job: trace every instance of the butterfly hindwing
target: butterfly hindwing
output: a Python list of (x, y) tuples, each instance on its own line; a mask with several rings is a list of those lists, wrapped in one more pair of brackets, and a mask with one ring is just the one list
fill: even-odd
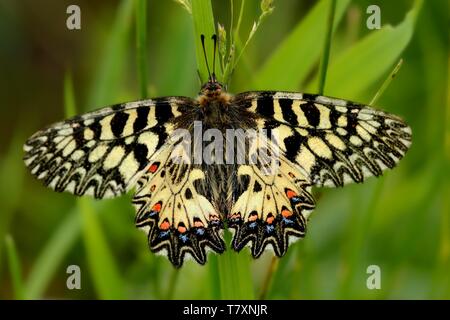
[(170, 261), (177, 267), (181, 266), (188, 252), (199, 264), (206, 264), (206, 250), (210, 249), (220, 254), (226, 249), (222, 236), (223, 222), (220, 214), (205, 197), (197, 192), (196, 187), (197, 182), (204, 183), (205, 176), (203, 172), (189, 163), (179, 154), (183, 152), (183, 148), (167, 146), (163, 152), (154, 158), (147, 171), (138, 182), (138, 186), (133, 201), (137, 211), (136, 218), (136, 226), (147, 232), (149, 244), (152, 251), (157, 252), (165, 250)]
[(241, 93), (235, 97), (235, 102), (241, 104), (258, 115), (258, 127), (267, 130), (278, 140), (278, 144), (287, 159), (303, 168), (308, 175), (309, 180), (316, 186), (341, 186), (350, 182), (361, 182), (368, 177), (381, 175), (383, 171), (394, 167), (407, 151), (411, 143), (411, 130), (399, 117), (367, 106), (343, 100), (316, 95), (275, 91)]
[[(252, 256), (257, 259), (266, 248), (272, 248), (277, 256), (283, 256), (288, 249), (289, 241), (296, 237), (304, 237), (306, 230), (307, 219), (315, 204), (311, 192), (311, 186), (304, 174), (296, 165), (290, 162), (283, 155), (277, 155), (273, 158), (261, 156), (269, 153), (260, 151), (265, 148), (273, 150), (271, 143), (266, 140), (264, 145), (258, 145), (257, 160), (254, 164), (240, 166), (237, 173), (238, 179), (236, 201), (227, 219), (229, 227), (235, 229), (232, 245), (233, 249), (239, 251), (246, 245), (250, 245)], [(274, 153), (268, 154), (274, 157)]]
[(192, 104), (192, 99), (180, 97), (169, 97), (150, 100), (146, 100), (121, 104), (85, 114), (63, 122), (57, 123), (43, 130), (36, 133), (28, 139), (24, 147), (25, 153), (24, 161), (34, 175), (56, 191), (67, 191), (77, 195), (91, 194), (97, 198), (112, 197), (123, 193), (130, 189), (147, 166), (150, 158), (166, 141), (173, 128), (171, 120)]

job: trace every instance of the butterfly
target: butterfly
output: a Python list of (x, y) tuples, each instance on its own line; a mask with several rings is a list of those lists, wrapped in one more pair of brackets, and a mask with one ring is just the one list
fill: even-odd
[[(271, 249), (276, 256), (283, 257), (292, 241), (305, 236), (308, 218), (316, 205), (311, 191), (312, 187), (338, 187), (353, 182), (361, 183), (369, 176), (380, 176), (384, 170), (393, 168), (411, 146), (411, 130), (401, 118), (359, 103), (319, 95), (278, 91), (262, 91), (246, 92), (235, 95), (226, 92), (224, 85), (217, 81), (214, 70), (196, 98), (170, 96), (118, 104), (56, 123), (32, 135), (24, 145), (24, 162), (33, 175), (58, 192), (66, 191), (78, 196), (89, 195), (98, 199), (115, 197), (134, 189), (133, 204), (136, 210), (135, 225), (146, 232), (151, 251), (165, 254), (174, 266), (180, 267), (186, 258), (192, 258), (200, 264), (206, 264), (208, 250), (221, 254), (226, 248), (223, 236), (225, 227), (233, 232), (231, 247), (238, 252), (249, 245), (253, 257), (258, 258), (267, 249)], [(181, 131), (195, 137), (200, 122), (200, 137), (215, 129), (215, 140), (227, 141), (227, 132), (234, 130), (238, 144), (228, 150), (222, 145), (211, 147), (213, 138), (184, 141)], [(237, 148), (253, 150), (245, 154), (242, 161), (236, 161)], [(210, 161), (195, 161), (205, 150), (210, 150)], [(245, 140), (242, 135), (251, 130), (257, 132), (254, 139)], [(233, 154), (225, 161), (221, 161), (221, 155), (230, 149)]]

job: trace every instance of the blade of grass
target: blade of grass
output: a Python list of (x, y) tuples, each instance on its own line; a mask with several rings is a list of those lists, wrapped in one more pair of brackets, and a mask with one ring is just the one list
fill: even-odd
[(114, 24), (111, 29), (110, 35), (106, 42), (104, 53), (100, 55), (101, 59), (95, 59), (99, 62), (98, 69), (94, 74), (92, 86), (93, 90), (91, 90), (88, 98), (87, 105), (90, 109), (115, 102), (113, 93), (117, 92), (121, 81), (123, 78), (123, 70), (127, 60), (126, 56), (128, 45), (129, 34), (134, 4), (133, 0), (122, 0), (118, 8)]
[(269, 267), (267, 271), (262, 285), (261, 292), (259, 296), (259, 300), (263, 300), (267, 298), (270, 290), (273, 279), (273, 276), (276, 272), (278, 268), (279, 261), (278, 257), (274, 256), (273, 256), (270, 263)]
[[(324, 12), (327, 12), (328, 1), (323, 0), (318, 3), (297, 25), (294, 29), (277, 48), (274, 53), (270, 56), (256, 75), (254, 79), (254, 88), (259, 90), (266, 89), (298, 90), (299, 85), (304, 81), (315, 65), (320, 57), (322, 49), (317, 43), (324, 43), (326, 35), (327, 18)], [(334, 31), (341, 20), (350, 1), (351, 0), (339, 0), (336, 4), (336, 11), (333, 28)]]
[[(394, 27), (388, 25), (379, 30), (374, 31), (369, 34), (336, 58), (330, 65), (328, 70), (327, 83), (328, 89), (327, 94), (331, 96), (336, 96), (344, 98), (350, 97), (357, 100), (361, 94), (383, 76), (399, 58), (400, 55), (406, 47), (412, 36), (414, 29), (415, 21), (422, 4), (423, 0), (416, 0), (412, 8), (408, 13), (402, 23)], [(317, 76), (307, 87), (307, 91), (314, 90), (314, 85), (317, 81)]]
[(403, 63), (403, 59), (400, 59), (396, 66), (395, 67), (383, 83), (370, 102), (369, 105), (375, 105), (378, 101), (381, 96), (390, 84), (393, 79), (395, 78)]
[(148, 85), (147, 80), (147, 60), (148, 56), (147, 51), (147, 0), (136, 0), (135, 10), (136, 8), (136, 36), (137, 58), (137, 68), (139, 81), (140, 93), (142, 99), (146, 99), (148, 96), (147, 89)]
[[(222, 299), (253, 299), (254, 295), (253, 291), (253, 287), (250, 270), (250, 262), (248, 256), (243, 254), (239, 254), (229, 250), (217, 258), (218, 269), (209, 269), (213, 273), (219, 273), (220, 281), (220, 290)], [(203, 55), (203, 50), (200, 39), (200, 35), (204, 34), (207, 39), (215, 33), (215, 26), (211, 3), (210, 1), (198, 0), (192, 0), (192, 12), (194, 23), (194, 29), (196, 44), (197, 62), (200, 75), (204, 79), (209, 77)], [(205, 48), (209, 63), (211, 62), (214, 47), (211, 45)], [(231, 237), (226, 230), (225, 237), (226, 243), (230, 243)], [(215, 281), (212, 285), (217, 284)], [(217, 291), (216, 287), (213, 292)]]
[[(252, 278), (250, 270), (250, 258), (248, 254), (245, 250), (241, 253), (237, 253), (229, 248), (229, 250), (225, 251), (222, 255), (218, 256), (218, 271), (220, 279), (220, 285), (221, 299), (254, 299), (254, 294)], [(224, 236), (225, 243), (231, 243), (231, 233), (225, 229)]]
[[(51, 280), (62, 260), (69, 250), (74, 244), (78, 237), (81, 226), (79, 213), (76, 208), (70, 212), (50, 239), (36, 260), (26, 282), (26, 287), (27, 299), (38, 299), (42, 297)], [(64, 78), (64, 105), (66, 117), (71, 117), (76, 114), (75, 99), (71, 71), (66, 71)]]
[[(123, 287), (122, 280), (117, 269), (117, 265), (109, 248), (101, 227), (92, 205), (92, 200), (87, 198), (77, 199), (77, 204), (83, 220), (83, 237), (86, 250), (88, 263), (91, 273), (93, 282), (98, 295), (102, 299), (119, 299), (123, 297)], [(66, 78), (64, 92), (65, 108), (66, 116), (69, 117), (73, 116), (76, 112), (72, 83), (70, 74), (66, 74)], [(70, 114), (72, 111), (74, 114)]]
[(322, 58), (320, 70), (319, 86), (318, 93), (323, 94), (325, 86), (326, 77), (330, 52), (331, 45), (331, 41), (333, 30), (334, 19), (336, 8), (336, 0), (331, 0), (329, 9), (326, 34), (323, 53)]
[(83, 222), (83, 237), (87, 255), (87, 259), (91, 276), (96, 292), (101, 299), (120, 299), (124, 298), (123, 284), (118, 269), (117, 264), (111, 252), (99, 222), (92, 207), (91, 199), (81, 198), (78, 202)]
[[(213, 14), (211, 1), (199, 0), (192, 0), (192, 12), (194, 27), (196, 50), (197, 64), (202, 83), (208, 79), (208, 71), (207, 69), (200, 37), (203, 33), (205, 37), (205, 46), (207, 59), (209, 64), (212, 64), (214, 58), (213, 53), (213, 42), (209, 41), (215, 33), (215, 27)], [(221, 79), (220, 68), (217, 68), (216, 73), (218, 79)]]
[(221, 296), (220, 287), (221, 289), (220, 280), (221, 277), (218, 271), (219, 269), (218, 262), (219, 256), (214, 254), (210, 254), (208, 257), (208, 266), (209, 270), (208, 270), (210, 285), (210, 298), (214, 300), (219, 300)]
[(5, 243), (9, 268), (11, 276), (14, 296), (15, 299), (20, 300), (24, 299), (24, 291), (22, 279), (22, 270), (20, 260), (18, 256), (17, 250), (13, 238), (8, 234), (5, 239)]
[(45, 291), (49, 285), (52, 278), (57, 271), (63, 259), (79, 238), (81, 227), (81, 218), (78, 208), (75, 208), (70, 211), (50, 238), (45, 246), (40, 252), (38, 257), (35, 261), (26, 282), (26, 299), (38, 299), (42, 298)]
[[(13, 137), (7, 151), (5, 153), (0, 159), (0, 181), (2, 182), (0, 185), (0, 201), (1, 205), (0, 224), (0, 239), (4, 239), (9, 230), (10, 226), (15, 210), (19, 207), (21, 202), (23, 199), (24, 188), (23, 181), (25, 171), (22, 159), (22, 153), (21, 146), (24, 140), (22, 133), (24, 130), (17, 130), (17, 133)], [(1, 274), (2, 260), (2, 251), (4, 243), (0, 240), (0, 272)]]
[(73, 86), (73, 82), (71, 72), (66, 72), (64, 78), (64, 99), (65, 115), (68, 117), (72, 117), (76, 115), (76, 111), (75, 106), (76, 105), (74, 91)]

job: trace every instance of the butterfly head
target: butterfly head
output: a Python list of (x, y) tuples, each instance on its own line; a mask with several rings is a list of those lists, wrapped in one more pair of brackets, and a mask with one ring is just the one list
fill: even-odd
[(214, 72), (210, 77), (208, 81), (201, 87), (200, 94), (209, 98), (213, 98), (219, 96), (223, 93), (224, 89), (224, 85), (217, 81)]

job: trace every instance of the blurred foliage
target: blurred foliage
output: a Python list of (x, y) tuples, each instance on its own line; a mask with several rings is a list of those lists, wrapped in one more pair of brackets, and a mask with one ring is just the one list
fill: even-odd
[[(311, 218), (307, 237), (291, 246), (286, 256), (277, 261), (268, 254), (254, 262), (246, 250), (238, 254), (230, 251), (221, 256), (209, 255), (206, 267), (189, 262), (176, 272), (166, 258), (149, 253), (144, 233), (135, 230), (131, 195), (104, 201), (78, 200), (68, 194), (58, 194), (46, 188), (29, 174), (22, 162), (22, 144), (33, 132), (74, 112), (75, 108), (80, 112), (119, 102), (136, 100), (144, 96), (181, 95), (195, 96), (199, 88), (196, 53), (199, 29), (211, 27), (205, 12), (197, 16), (205, 1), (193, 0), (192, 15), (177, 1), (126, 0), (105, 2), (77, 1), (82, 13), (82, 30), (70, 31), (66, 27), (68, 1), (6, 1), (0, 2), (0, 97), (2, 102), (0, 117), (0, 298), (57, 298), (202, 299), (227, 297), (289, 299), (387, 299), (450, 298), (450, 180), (449, 174), (450, 150), (448, 78), (448, 2), (443, 0), (409, 1), (337, 0), (325, 94), (367, 103), (371, 100), (399, 59), (403, 58), (403, 66), (377, 103), (381, 108), (404, 117), (413, 129), (413, 146), (398, 167), (379, 179), (372, 178), (362, 185), (351, 185), (341, 189), (317, 189), (318, 206)], [(258, 28), (231, 76), (230, 92), (260, 89), (305, 91), (316, 92), (330, 0), (274, 0), (275, 8)], [(240, 27), (234, 36), (237, 50), (242, 48), (261, 12), (260, 1), (246, 0)], [(230, 38), (230, 1), (212, 0), (214, 20), (223, 24)], [(366, 29), (367, 7), (372, 4), (380, 5), (383, 28), (378, 31)], [(82, 290), (68, 290), (66, 267), (73, 264), (81, 266)], [(367, 290), (367, 267), (374, 264), (382, 268), (381, 290)], [(235, 25), (243, 2), (233, 0)]]

